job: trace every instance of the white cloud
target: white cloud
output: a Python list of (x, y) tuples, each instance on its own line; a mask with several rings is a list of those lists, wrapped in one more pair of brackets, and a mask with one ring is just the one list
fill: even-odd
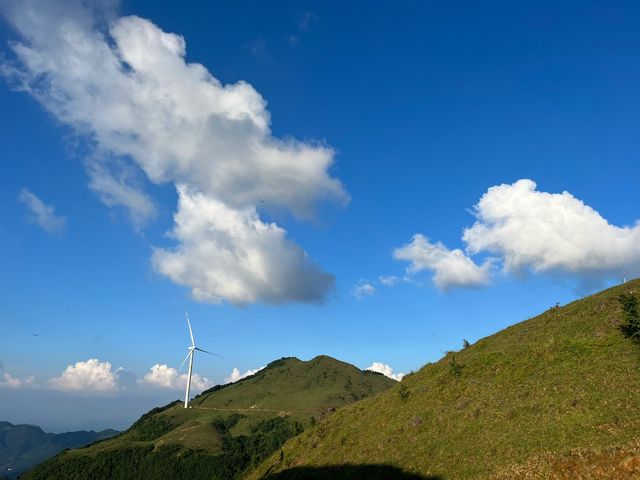
[(54, 207), (46, 204), (36, 195), (27, 188), (22, 188), (18, 198), (21, 203), (27, 207), (29, 213), (28, 217), (28, 221), (38, 226), (47, 232), (53, 234), (59, 234), (64, 230), (66, 223), (66, 219), (62, 216), (56, 215)]
[(548, 272), (570, 274), (580, 276), (619, 276), (623, 268), (638, 272), (640, 265), (640, 225), (629, 227), (620, 227), (610, 224), (595, 210), (567, 192), (556, 194), (537, 191), (535, 182), (524, 179), (511, 184), (505, 184), (488, 189), (475, 207), (478, 222), (464, 231), (463, 238), (470, 253), (487, 252), (500, 256), (505, 272), (516, 272), (528, 269), (538, 272)]
[(381, 373), (389, 378), (399, 381), (404, 377), (405, 373), (393, 373), (393, 368), (388, 365), (381, 362), (373, 362), (372, 365), (365, 369), (376, 372)]
[(64, 371), (61, 376), (50, 379), (46, 384), (53, 389), (71, 391), (96, 392), (110, 392), (118, 390), (118, 378), (117, 373), (113, 371), (111, 363), (107, 361), (101, 362), (96, 358), (85, 361), (80, 361), (68, 366)]
[[(552, 193), (538, 191), (533, 180), (522, 179), (514, 183), (490, 187), (473, 209), (477, 219), (474, 225), (464, 230), (463, 239), (466, 245), (466, 253), (461, 250), (449, 250), (440, 243), (433, 244), (423, 235), (415, 235), (410, 243), (394, 251), (395, 259), (410, 261), (409, 274), (428, 269), (435, 272), (434, 281), (438, 288), (445, 289), (456, 287), (478, 286), (488, 283), (493, 266), (498, 266), (507, 274), (529, 272), (568, 276), (586, 285), (609, 278), (619, 278), (624, 270), (631, 278), (640, 275), (640, 224), (637, 220), (633, 226), (613, 226), (595, 210), (568, 192)], [(480, 266), (475, 263), (471, 256), (484, 253), (490, 257)]]
[(233, 369), (229, 377), (225, 378), (224, 382), (225, 384), (232, 383), (236, 382), (242, 379), (255, 374), (261, 370), (265, 368), (265, 366), (254, 369), (249, 369), (242, 374), (238, 368), (233, 368)]
[[(160, 273), (191, 288), (196, 299), (211, 301), (222, 299), (238, 303), (260, 301), (276, 303), (292, 301), (320, 301), (328, 295), (334, 279), (320, 270), (296, 244), (286, 239), (286, 232), (276, 225), (262, 223), (256, 210), (257, 206), (275, 211), (284, 210), (299, 218), (312, 218), (316, 203), (329, 199), (345, 202), (349, 199), (340, 182), (328, 173), (334, 161), (334, 150), (325, 144), (273, 138), (270, 127), (271, 119), (264, 98), (247, 82), (223, 85), (203, 65), (185, 62), (186, 44), (181, 36), (164, 32), (151, 22), (135, 16), (109, 19), (108, 23), (85, 8), (82, 1), (26, 0), (19, 2), (3, 2), (6, 17), (23, 39), (11, 45), (18, 61), (13, 69), (14, 79), (61, 122), (72, 127), (97, 150), (88, 164), (92, 187), (108, 205), (121, 205), (129, 209), (134, 220), (142, 223), (156, 211), (140, 185), (114, 173), (112, 159), (132, 161), (154, 184), (172, 183), (178, 186), (181, 204), (176, 221), (188, 216), (185, 195), (225, 212), (230, 223), (207, 218), (204, 226), (193, 231), (176, 224), (173, 237), (178, 243), (172, 256), (153, 260)], [(214, 255), (210, 248), (222, 246), (221, 240), (239, 238), (249, 243)], [(248, 271), (275, 273), (267, 289), (262, 280), (251, 282), (245, 278)], [(238, 269), (233, 268), (232, 262), (216, 263), (227, 252), (230, 259), (247, 255)], [(283, 270), (272, 270), (283, 257), (286, 261)], [(224, 278), (230, 285), (221, 286), (218, 278)], [(95, 168), (94, 159), (100, 158), (100, 168)], [(108, 25), (108, 30), (102, 30), (95, 25)], [(290, 289), (291, 285), (302, 285), (301, 289)]]
[(400, 280), (400, 278), (396, 276), (392, 275), (387, 275), (389, 276), (379, 276), (378, 279), (381, 284), (388, 287), (396, 285)]
[(183, 185), (178, 188), (179, 208), (175, 218), (175, 228), (171, 235), (180, 243), (176, 249), (155, 249), (153, 256), (153, 267), (177, 283), (189, 286), (196, 300), (217, 303), (224, 299), (236, 304), (244, 304), (259, 301), (278, 304), (286, 300), (309, 302), (317, 300), (319, 292), (327, 291), (333, 283), (333, 277), (321, 271), (302, 249), (286, 238), (286, 232), (274, 223), (262, 223), (253, 206), (238, 210), (203, 194), (192, 194)]
[(442, 243), (431, 243), (427, 237), (417, 233), (410, 243), (394, 250), (393, 255), (396, 260), (405, 260), (411, 262), (407, 270), (410, 275), (424, 270), (432, 271), (434, 275), (433, 280), (436, 287), (445, 291), (455, 287), (473, 288), (489, 283), (491, 262), (486, 262), (481, 266), (476, 265), (464, 252), (458, 249), (452, 250), (447, 249)]
[[(162, 388), (176, 390), (185, 390), (188, 377), (186, 373), (179, 375), (176, 369), (165, 364), (154, 364), (150, 370), (138, 383), (143, 386), (148, 386), (156, 388)], [(196, 373), (192, 373), (191, 388), (193, 391), (200, 392), (212, 387), (214, 384), (211, 380)]]
[[(153, 365), (143, 378), (137, 379), (135, 374), (125, 370), (121, 367), (114, 370), (111, 363), (107, 361), (103, 362), (97, 359), (90, 359), (67, 366), (61, 375), (50, 379), (41, 385), (34, 384), (34, 377), (16, 378), (7, 373), (0, 377), (0, 388), (20, 388), (31, 387), (35, 388), (43, 386), (48, 389), (82, 393), (106, 393), (125, 392), (131, 389), (148, 387), (178, 390), (185, 390), (187, 379), (187, 373), (179, 375), (177, 370), (164, 364)], [(193, 372), (191, 386), (192, 390), (197, 392), (205, 390), (213, 386), (214, 381)]]
[(0, 382), (0, 388), (5, 388), (18, 389), (33, 386), (34, 381), (34, 377), (30, 376), (22, 378), (14, 377), (8, 373), (4, 373), (2, 379)]
[(352, 288), (351, 295), (355, 297), (356, 299), (361, 300), (368, 296), (373, 296), (376, 292), (375, 286), (368, 282), (361, 280)]
[(121, 162), (111, 161), (120, 168), (117, 172), (105, 162), (97, 158), (87, 162), (87, 172), (90, 179), (89, 186), (101, 199), (106, 206), (113, 207), (120, 206), (125, 208), (128, 213), (132, 223), (137, 227), (142, 227), (157, 215), (157, 209), (152, 199), (144, 193), (130, 168)]

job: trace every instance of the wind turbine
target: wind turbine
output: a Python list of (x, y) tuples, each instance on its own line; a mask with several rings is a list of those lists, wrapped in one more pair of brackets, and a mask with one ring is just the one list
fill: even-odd
[(185, 396), (184, 408), (188, 408), (189, 404), (191, 382), (192, 376), (193, 362), (195, 351), (198, 351), (212, 355), (217, 356), (222, 358), (220, 355), (207, 351), (196, 346), (191, 326), (188, 315), (185, 311), (185, 315), (187, 322), (190, 336), (191, 340), (191, 345), (188, 349), (187, 355), (183, 361), (181, 365), (179, 370), (181, 370), (185, 362), (189, 359), (188, 375)]

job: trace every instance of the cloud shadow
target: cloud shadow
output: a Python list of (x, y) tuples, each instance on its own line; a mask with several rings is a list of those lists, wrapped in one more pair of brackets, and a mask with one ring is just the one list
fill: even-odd
[(348, 465), (344, 465), (313, 467), (296, 467), (264, 476), (262, 480), (371, 480), (442, 480), (441, 476), (425, 476), (414, 473), (410, 473), (398, 468), (387, 465), (368, 464), (364, 465)]

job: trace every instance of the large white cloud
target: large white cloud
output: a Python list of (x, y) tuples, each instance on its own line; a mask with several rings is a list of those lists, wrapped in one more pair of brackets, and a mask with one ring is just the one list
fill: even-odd
[[(1, 1), (8, 19), (23, 39), (12, 46), (18, 60), (12, 76), (58, 119), (89, 139), (95, 150), (88, 165), (92, 187), (108, 205), (120, 205), (130, 210), (133, 219), (138, 225), (154, 215), (155, 207), (133, 176), (122, 175), (114, 160), (130, 159), (151, 182), (180, 184), (181, 209), (185, 209), (185, 194), (226, 211), (231, 223), (208, 219), (206, 227), (192, 231), (177, 225), (174, 235), (183, 268), (198, 268), (178, 274), (157, 256), (154, 263), (163, 274), (190, 287), (197, 299), (220, 299), (276, 302), (322, 300), (330, 289), (333, 279), (319, 270), (293, 242), (287, 240), (284, 230), (260, 222), (256, 207), (287, 211), (300, 218), (312, 217), (315, 204), (325, 199), (349, 200), (340, 182), (328, 174), (334, 160), (334, 151), (324, 144), (277, 139), (270, 134), (270, 115), (260, 94), (246, 82), (222, 85), (203, 65), (185, 62), (186, 45), (183, 37), (165, 32), (147, 20), (137, 17), (110, 18), (106, 29), (96, 27), (104, 18), (95, 15), (79, 0), (65, 1), (45, 0)], [(202, 256), (202, 251), (218, 245), (221, 237), (250, 237), (248, 245), (239, 245), (234, 255), (242, 255), (245, 250), (256, 253), (258, 262), (274, 266), (286, 256), (283, 270), (267, 270), (275, 275), (267, 289), (261, 281), (247, 282), (246, 262), (237, 270), (228, 262), (218, 265), (219, 254)], [(221, 288), (215, 277), (221, 277), (234, 286)], [(292, 283), (302, 285), (304, 292), (289, 289)], [(179, 211), (176, 220), (189, 214)]]
[[(434, 280), (437, 287), (442, 289), (480, 285), (488, 281), (491, 265), (501, 266), (504, 273), (532, 272), (566, 276), (587, 284), (611, 278), (620, 278), (624, 270), (630, 276), (640, 275), (640, 225), (637, 221), (633, 226), (613, 226), (595, 210), (568, 192), (552, 193), (538, 191), (533, 180), (523, 179), (514, 183), (490, 187), (474, 208), (476, 223), (464, 230), (463, 239), (466, 245), (466, 253), (461, 250), (449, 250), (440, 243), (432, 244), (423, 235), (415, 235), (411, 243), (395, 251), (395, 258), (412, 262), (409, 268), (410, 273), (429, 268), (435, 272)], [(489, 257), (480, 267), (471, 257), (479, 253)]]
[(21, 203), (28, 209), (28, 218), (29, 222), (36, 224), (48, 233), (57, 234), (62, 232), (66, 224), (66, 219), (62, 216), (56, 214), (53, 207), (45, 203), (35, 194), (26, 188), (22, 188), (18, 198)]
[(463, 238), (470, 253), (489, 252), (498, 255), (503, 262), (504, 269), (509, 272), (531, 269), (537, 272), (555, 272), (582, 275), (619, 275), (624, 268), (637, 271), (640, 261), (640, 224), (629, 228), (612, 225), (595, 210), (567, 192), (557, 194), (537, 191), (535, 182), (524, 179), (511, 184), (505, 184), (490, 188), (482, 197), (475, 208), (477, 221), (472, 227), (465, 230)]
[(109, 361), (101, 362), (96, 358), (85, 361), (80, 361), (72, 365), (67, 366), (61, 376), (50, 379), (46, 384), (51, 388), (59, 390), (90, 392), (112, 392), (119, 389), (117, 372), (112, 370), (112, 365)]
[(237, 304), (243, 304), (259, 301), (278, 303), (287, 300), (310, 302), (318, 299), (318, 293), (327, 291), (333, 283), (333, 277), (321, 271), (302, 249), (286, 238), (286, 232), (275, 224), (262, 222), (254, 208), (234, 209), (219, 201), (200, 193), (192, 193), (183, 185), (179, 189), (179, 209), (175, 216), (175, 227), (171, 235), (179, 242), (176, 249), (155, 249), (153, 256), (153, 264), (156, 269), (177, 283), (191, 287), (193, 296), (196, 300), (216, 303), (224, 299)]
[[(154, 364), (150, 370), (138, 383), (143, 386), (176, 390), (185, 390), (188, 377), (186, 373), (179, 375), (176, 369), (165, 364)], [(192, 373), (191, 389), (197, 392), (201, 392), (211, 387), (215, 384), (208, 378), (196, 373)]]
[(434, 272), (433, 279), (434, 283), (438, 289), (445, 290), (462, 287), (469, 288), (485, 285), (489, 282), (491, 264), (487, 261), (480, 267), (462, 251), (458, 249), (449, 250), (440, 242), (433, 244), (424, 235), (416, 234), (408, 244), (394, 250), (393, 255), (395, 259), (409, 261), (408, 273), (412, 274), (425, 270)]
[(237, 382), (237, 381), (255, 374), (261, 370), (265, 368), (264, 366), (254, 369), (249, 369), (242, 373), (238, 368), (234, 368), (229, 376), (230, 377), (225, 378), (224, 382), (225, 384)]
[(381, 373), (389, 378), (399, 381), (404, 377), (405, 373), (394, 373), (392, 367), (388, 365), (381, 362), (373, 362), (371, 366), (368, 367), (364, 370), (368, 370), (376, 372)]

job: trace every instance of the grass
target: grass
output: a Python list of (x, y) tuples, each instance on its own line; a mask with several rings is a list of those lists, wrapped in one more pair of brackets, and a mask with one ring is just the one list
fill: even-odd
[(292, 467), (312, 467), (380, 463), (421, 475), (455, 479), (489, 478), (502, 470), (523, 464), (536, 456), (570, 455), (571, 450), (592, 451), (594, 462), (608, 449), (624, 448), (640, 436), (640, 347), (621, 332), (624, 318), (618, 298), (622, 293), (640, 295), (640, 281), (633, 281), (560, 308), (552, 308), (536, 318), (517, 324), (426, 366), (385, 393), (345, 407), (285, 444), (281, 452), (275, 455), (248, 477), (258, 479), (267, 472), (282, 472)]
[(640, 440), (637, 439), (623, 446), (603, 448), (579, 448), (560, 453), (546, 452), (535, 455), (525, 463), (510, 466), (501, 470), (494, 476), (494, 480), (554, 480), (579, 479), (603, 479), (632, 480), (640, 478)]

